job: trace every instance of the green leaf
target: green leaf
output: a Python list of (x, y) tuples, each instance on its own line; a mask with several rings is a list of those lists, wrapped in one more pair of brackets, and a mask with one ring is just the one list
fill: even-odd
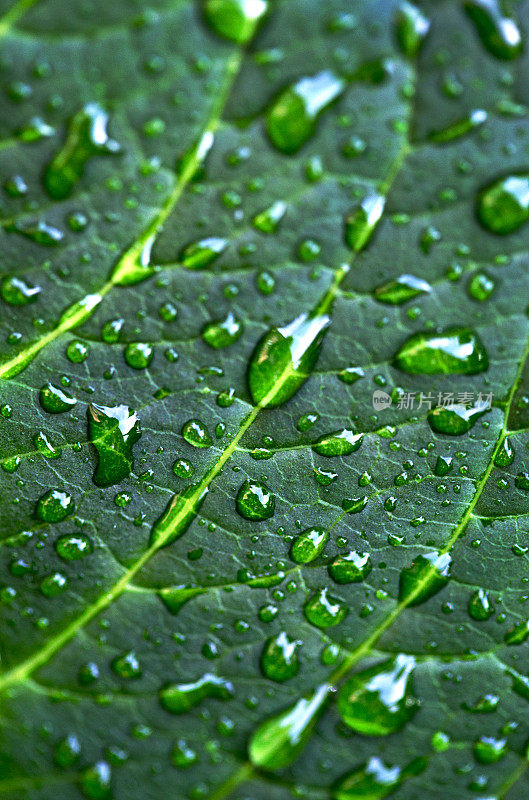
[(525, 800), (528, 794), (527, 731), (529, 724), (528, 498), (529, 484), (529, 104), (527, 46), (529, 3), (488, 0), (357, 0), (126, 0), (3, 0), (0, 4), (0, 69), (4, 112), (0, 117), (0, 709), (0, 797), (9, 800), (284, 800), (431, 799)]

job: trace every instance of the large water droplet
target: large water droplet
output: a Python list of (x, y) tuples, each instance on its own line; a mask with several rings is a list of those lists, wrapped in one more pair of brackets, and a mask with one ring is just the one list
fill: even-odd
[(283, 630), (278, 635), (267, 640), (264, 646), (261, 656), (261, 667), (266, 677), (277, 682), (283, 682), (295, 676), (299, 671), (300, 664), (299, 663), (298, 650), (301, 645), (300, 640), (291, 640)]
[(372, 570), (372, 562), (369, 553), (360, 553), (354, 550), (339, 556), (329, 565), (328, 570), (330, 575), (334, 581), (340, 584), (345, 584), (363, 581)]
[(66, 534), (60, 537), (55, 543), (55, 547), (58, 555), (66, 561), (80, 560), (93, 552), (93, 545), (89, 537), (81, 533), (77, 534)]
[(39, 498), (36, 508), (36, 514), (39, 519), (43, 521), (52, 523), (61, 521), (74, 511), (74, 503), (72, 497), (67, 493), (62, 491), (50, 489)]
[(420, 295), (431, 292), (431, 286), (424, 280), (408, 274), (402, 274), (396, 279), (383, 284), (377, 287), (374, 291), (375, 299), (381, 302), (392, 305), (400, 305)]
[(292, 154), (299, 150), (304, 143), (313, 135), (318, 117), (343, 91), (345, 84), (343, 80), (329, 70), (325, 70), (311, 77), (305, 77), (283, 91), (278, 97), (269, 111), (267, 117), (267, 133), (273, 145), (283, 153)]
[(317, 527), (304, 530), (294, 541), (291, 547), (291, 556), (294, 562), (301, 564), (308, 563), (312, 561), (322, 552), (329, 537), (328, 533), (324, 528)]
[(275, 233), (279, 225), (287, 210), (287, 204), (283, 201), (274, 201), (272, 205), (255, 215), (252, 220), (252, 223), (255, 228), (263, 233), (270, 234)]
[(414, 374), (465, 374), (470, 375), (480, 373), (488, 369), (488, 357), (485, 348), (478, 335), (468, 328), (458, 328), (454, 327), (446, 330), (440, 334), (421, 332), (414, 334), (408, 338), (395, 356), (395, 365), (403, 371)]
[(511, 60), (517, 57), (523, 51), (523, 40), (519, 29), (514, 19), (503, 14), (500, 3), (496, 0), (465, 0), (465, 8), (468, 15), (473, 22), (484, 47), (493, 55), (502, 60)]
[(213, 446), (213, 440), (206, 426), (199, 419), (191, 419), (184, 424), (181, 431), (183, 437), (187, 443), (197, 448), (207, 448)]
[(243, 517), (249, 520), (262, 520), (270, 518), (274, 514), (275, 506), (275, 499), (266, 485), (259, 482), (246, 480), (239, 489), (236, 500), (237, 510)]
[(121, 405), (110, 407), (94, 404), (90, 404), (87, 410), (89, 437), (98, 454), (98, 463), (93, 478), (95, 485), (106, 487), (119, 483), (125, 478), (129, 476), (133, 466), (132, 447), (142, 437), (139, 422), (135, 412), (126, 405)]
[(41, 220), (27, 219), (29, 220), (18, 220), (10, 224), (5, 224), (5, 231), (18, 233), (34, 243), (47, 247), (51, 247), (58, 246), (64, 238), (64, 233), (59, 229)]
[(207, 267), (217, 259), (225, 249), (227, 245), (227, 240), (219, 237), (211, 237), (189, 244), (183, 249), (179, 255), (179, 260), (182, 265), (189, 269), (201, 269)]
[(434, 409), (428, 413), (428, 422), (432, 430), (438, 433), (449, 435), (462, 435), (466, 433), (471, 429), (478, 419), (490, 410), (490, 405), (486, 403), (482, 403), (469, 408), (461, 404), (457, 404), (451, 407), (439, 407)]
[(154, 524), (151, 531), (150, 542), (151, 547), (157, 545), (161, 547), (167, 546), (183, 535), (195, 518), (208, 492), (207, 488), (201, 489), (200, 484), (192, 484), (180, 494), (176, 494), (168, 503), (164, 511)]
[(488, 736), (481, 736), (475, 743), (473, 749), (474, 756), (479, 763), (484, 764), (490, 764), (495, 763), (504, 758), (508, 751), (506, 739), (499, 739)]
[(303, 609), (305, 617), (312, 625), (323, 629), (335, 626), (342, 622), (349, 612), (349, 609), (342, 601), (328, 593), (327, 587), (321, 589), (311, 596), (306, 602)]
[(352, 729), (365, 735), (380, 736), (392, 734), (402, 729), (406, 723), (418, 710), (419, 702), (412, 694), (411, 675), (417, 663), (413, 657), (400, 654), (393, 658), (356, 674), (345, 682), (340, 690), (338, 698), (338, 708), (343, 721)]
[(4, 301), (10, 305), (21, 306), (34, 302), (38, 297), (41, 291), (41, 287), (32, 285), (28, 283), (24, 280), (15, 276), (5, 276), (2, 280), (0, 288), (0, 293)]
[(64, 145), (55, 156), (44, 172), (44, 186), (53, 199), (62, 199), (68, 196), (83, 174), (87, 160), (96, 155), (118, 154), (121, 146), (107, 135), (108, 114), (96, 103), (89, 103), (73, 117), (69, 124), (67, 135)]
[(246, 43), (252, 38), (259, 23), (268, 10), (268, 0), (206, 0), (204, 7), (204, 14), (209, 25), (216, 33), (232, 41), (239, 43)]
[(497, 235), (505, 235), (517, 231), (529, 218), (529, 175), (522, 174), (507, 176), (492, 182), (479, 193), (477, 204), (477, 212), (479, 220), (485, 229)]
[(405, 1), (400, 3), (396, 14), (395, 23), (397, 41), (402, 52), (409, 58), (415, 57), (419, 51), (421, 46), (429, 31), (430, 27), (430, 21), (423, 14), (420, 9), (411, 3)]
[(468, 608), (469, 615), (474, 619), (478, 621), (488, 620), (494, 612), (494, 607), (487, 591), (479, 588), (472, 595), (469, 601)]
[(327, 684), (322, 684), (315, 691), (259, 725), (252, 737), (249, 744), (249, 759), (255, 766), (271, 771), (284, 768), (289, 765), (299, 756), (311, 734), (332, 688)]
[(281, 405), (293, 396), (306, 381), (315, 364), (319, 354), (324, 334), (330, 322), (328, 315), (320, 315), (312, 317), (302, 314), (292, 322), (280, 328), (272, 327), (258, 342), (250, 360), (248, 375), (249, 387), (254, 402), (262, 407), (273, 407)]
[(80, 777), (80, 788), (85, 797), (89, 800), (108, 800), (111, 796), (111, 766), (105, 761), (99, 761), (83, 771)]
[(319, 454), (328, 457), (333, 457), (347, 455), (359, 449), (362, 442), (362, 434), (356, 433), (353, 430), (347, 429), (326, 434), (319, 438), (312, 446), (313, 450)]
[(427, 758), (417, 758), (402, 770), (399, 766), (392, 767), (387, 765), (376, 757), (372, 757), (365, 763), (348, 773), (335, 784), (331, 790), (332, 800), (382, 800), (393, 793), (407, 778), (419, 774), (427, 767)]
[(405, 602), (409, 606), (415, 606), (424, 602), (439, 592), (448, 584), (450, 577), (451, 556), (447, 553), (432, 552), (424, 555), (418, 555), (410, 566), (402, 569), (399, 578), (399, 602)]
[(230, 682), (218, 676), (208, 673), (194, 682), (169, 685), (161, 690), (159, 695), (162, 706), (168, 711), (174, 714), (183, 714), (195, 707), (206, 698), (213, 698), (224, 701), (234, 698), (234, 688)]
[(367, 246), (383, 214), (385, 205), (385, 196), (374, 193), (366, 196), (359, 206), (355, 207), (348, 215), (345, 220), (345, 241), (348, 247), (355, 252), (359, 252)]
[(65, 392), (60, 388), (48, 383), (39, 390), (39, 401), (43, 409), (49, 413), (62, 413), (74, 407), (77, 402), (76, 398)]

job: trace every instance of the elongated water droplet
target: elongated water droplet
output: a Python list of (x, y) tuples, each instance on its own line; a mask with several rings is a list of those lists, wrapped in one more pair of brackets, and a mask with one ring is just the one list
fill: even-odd
[(74, 503), (72, 498), (67, 492), (50, 489), (42, 495), (38, 501), (36, 509), (36, 514), (39, 519), (45, 522), (57, 522), (61, 521), (74, 511)]
[(246, 43), (252, 38), (258, 25), (268, 10), (268, 0), (206, 0), (204, 7), (205, 18), (212, 29), (218, 34), (232, 41), (239, 43)]
[(305, 617), (312, 625), (323, 629), (336, 626), (343, 621), (349, 612), (349, 609), (342, 601), (328, 593), (327, 587), (321, 589), (311, 596), (306, 602), (303, 609)]
[(249, 756), (251, 763), (260, 768), (273, 771), (284, 768), (289, 765), (299, 756), (312, 733), (331, 691), (331, 686), (327, 684), (322, 684), (309, 695), (301, 699), (283, 711), (260, 724), (250, 740), (249, 747)]
[(158, 595), (166, 607), (172, 614), (177, 615), (186, 602), (207, 591), (207, 589), (199, 587), (182, 585), (163, 589), (158, 592)]
[(524, 643), (529, 636), (529, 620), (523, 620), (520, 622), (515, 624), (508, 630), (504, 636), (504, 642), (510, 646), (518, 646)]
[(384, 736), (400, 731), (418, 709), (419, 703), (412, 693), (411, 675), (416, 665), (414, 657), (399, 654), (395, 657), (356, 674), (345, 682), (340, 690), (338, 698), (338, 709), (343, 720), (350, 728), (365, 735)]
[(132, 448), (142, 435), (138, 419), (134, 411), (125, 405), (110, 407), (94, 404), (90, 404), (87, 409), (89, 437), (98, 454), (98, 463), (93, 478), (95, 485), (107, 487), (120, 482), (125, 478), (129, 476), (133, 466)]
[(208, 266), (216, 260), (222, 253), (225, 249), (228, 243), (226, 239), (218, 237), (210, 237), (187, 245), (181, 252), (179, 256), (179, 260), (182, 265), (189, 269), (202, 269)]
[(213, 348), (218, 349), (227, 347), (237, 341), (243, 332), (243, 325), (231, 312), (222, 320), (208, 323), (203, 327), (201, 335), (206, 344)]
[(415, 606), (424, 602), (439, 592), (448, 584), (450, 577), (451, 556), (447, 553), (432, 552), (424, 555), (418, 555), (410, 566), (402, 569), (399, 578), (399, 602), (406, 602), (408, 606)]
[(180, 494), (174, 495), (167, 505), (164, 511), (154, 524), (151, 531), (150, 546), (166, 547), (184, 534), (195, 518), (208, 492), (207, 488), (201, 489), (199, 484), (192, 484)]
[(502, 60), (511, 60), (519, 56), (523, 49), (523, 40), (519, 29), (514, 19), (503, 14), (498, 0), (465, 0), (465, 10), (472, 21), (485, 48), (493, 55)]
[(316, 527), (304, 530), (294, 541), (291, 547), (291, 556), (294, 562), (301, 564), (312, 562), (322, 551), (330, 536), (324, 528)]
[(448, 456), (443, 456), (439, 455), (434, 469), (435, 475), (441, 477), (447, 474), (453, 470), (453, 458)]
[(51, 459), (59, 458), (62, 454), (62, 450), (51, 442), (43, 431), (41, 431), (34, 437), (34, 444), (39, 453), (45, 457)]
[(112, 774), (110, 765), (105, 761), (99, 761), (83, 771), (79, 779), (81, 791), (88, 800), (108, 800), (111, 796), (111, 782)]
[(270, 234), (274, 233), (278, 227), (287, 210), (287, 204), (282, 201), (275, 201), (272, 205), (255, 215), (252, 220), (252, 223), (255, 228), (263, 233)]
[(70, 734), (59, 742), (55, 748), (54, 759), (55, 764), (62, 768), (69, 768), (79, 760), (81, 753), (81, 746), (76, 735)]
[(409, 58), (414, 58), (420, 50), (421, 46), (429, 31), (430, 27), (430, 22), (416, 6), (411, 3), (405, 1), (400, 3), (396, 16), (395, 23), (397, 41), (402, 52)]
[(267, 133), (272, 143), (277, 149), (286, 154), (292, 154), (298, 151), (302, 146), (314, 133), (318, 117), (341, 93), (345, 86), (344, 81), (328, 69), (310, 77), (305, 77), (283, 91), (276, 100), (267, 115)]
[(481, 736), (475, 743), (473, 749), (474, 756), (479, 763), (484, 764), (490, 764), (495, 763), (504, 758), (508, 751), (506, 739), (500, 739), (488, 736)]
[(326, 315), (310, 317), (306, 314), (302, 314), (292, 322), (280, 328), (272, 327), (258, 342), (250, 360), (248, 378), (250, 391), (254, 402), (262, 407), (273, 407), (281, 405), (293, 396), (306, 381), (317, 360), (325, 332), (330, 323), (330, 318)]
[(5, 231), (18, 233), (34, 243), (48, 247), (58, 246), (64, 238), (64, 233), (59, 229), (41, 220), (28, 219), (30, 220), (18, 220), (11, 224), (5, 225)]
[(515, 456), (515, 452), (513, 447), (509, 438), (506, 437), (503, 441), (494, 459), (494, 464), (499, 467), (505, 467), (509, 466), (513, 463)]
[(49, 413), (62, 413), (74, 407), (77, 402), (76, 398), (67, 393), (60, 388), (49, 383), (40, 389), (39, 394), (39, 402), (43, 409)]
[(480, 192), (477, 203), (477, 212), (480, 223), (489, 231), (498, 235), (505, 235), (515, 232), (529, 219), (529, 175), (525, 174), (507, 176), (491, 183)]
[(121, 146), (107, 135), (108, 114), (96, 103), (89, 103), (71, 119), (64, 145), (55, 156), (44, 172), (44, 185), (50, 196), (55, 199), (62, 199), (68, 196), (83, 174), (86, 163), (92, 156), (116, 154), (121, 151)]
[(312, 449), (319, 454), (328, 457), (333, 457), (347, 455), (358, 450), (362, 442), (363, 435), (355, 432), (350, 429), (345, 429), (330, 433), (322, 436), (312, 445)]
[(378, 287), (374, 290), (375, 299), (381, 302), (392, 305), (400, 305), (420, 295), (431, 292), (431, 286), (425, 281), (412, 275), (407, 274), (403, 274), (396, 279), (383, 284)]
[(385, 197), (381, 195), (373, 193), (364, 198), (361, 204), (352, 210), (345, 219), (345, 241), (348, 247), (355, 252), (359, 252), (365, 248), (369, 242), (383, 214), (385, 205)]
[(262, 520), (270, 518), (274, 514), (275, 506), (275, 499), (266, 485), (259, 482), (246, 480), (239, 489), (236, 500), (237, 510), (243, 517), (249, 520)]
[(339, 556), (328, 566), (328, 571), (333, 580), (340, 584), (345, 584), (363, 581), (372, 570), (372, 562), (369, 553), (360, 553), (354, 550)]
[(0, 293), (4, 301), (10, 305), (18, 306), (22, 306), (36, 301), (41, 291), (41, 287), (32, 285), (28, 283), (23, 279), (13, 276), (7, 276), (2, 279), (0, 289)]
[(261, 665), (264, 675), (268, 678), (277, 682), (283, 682), (295, 676), (299, 671), (300, 665), (299, 661), (298, 650), (301, 645), (300, 641), (291, 639), (283, 630), (278, 635), (267, 640), (264, 646), (261, 656)]
[(471, 111), (468, 115), (456, 121), (444, 128), (436, 131), (432, 131), (429, 135), (429, 139), (434, 142), (440, 144), (447, 143), (467, 135), (483, 124), (487, 120), (488, 116), (487, 112), (482, 109), (476, 109)]
[(449, 435), (462, 435), (468, 432), (482, 415), (490, 411), (490, 405), (484, 402), (469, 408), (461, 404), (456, 404), (450, 407), (439, 407), (434, 409), (428, 413), (428, 422), (432, 430), (438, 433)]
[(478, 335), (468, 328), (457, 328), (453, 327), (446, 330), (440, 334), (421, 332), (414, 334), (408, 338), (395, 356), (395, 365), (404, 372), (415, 374), (465, 374), (470, 375), (485, 372), (488, 368), (488, 357), (485, 348)]
[(213, 698), (224, 701), (234, 698), (234, 689), (232, 684), (223, 678), (207, 673), (195, 682), (169, 685), (161, 690), (159, 695), (162, 706), (168, 711), (174, 714), (183, 714), (195, 707), (206, 698)]

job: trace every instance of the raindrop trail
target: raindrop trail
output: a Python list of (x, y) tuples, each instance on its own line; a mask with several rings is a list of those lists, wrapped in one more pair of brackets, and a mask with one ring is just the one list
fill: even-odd
[[(134, 242), (121, 256), (113, 268), (109, 279), (97, 290), (78, 301), (65, 310), (56, 326), (42, 337), (30, 344), (11, 359), (0, 365), (0, 378), (8, 379), (15, 376), (28, 366), (41, 350), (61, 336), (86, 321), (107, 295), (116, 286), (125, 283), (128, 277), (137, 274), (142, 255), (151, 245), (179, 201), (183, 193), (211, 146), (214, 134), (220, 122), (223, 111), (241, 67), (244, 51), (238, 48), (227, 60), (223, 87), (217, 97), (201, 135), (184, 157), (184, 166), (172, 191), (153, 219)], [(149, 276), (149, 271), (145, 269), (145, 277)]]

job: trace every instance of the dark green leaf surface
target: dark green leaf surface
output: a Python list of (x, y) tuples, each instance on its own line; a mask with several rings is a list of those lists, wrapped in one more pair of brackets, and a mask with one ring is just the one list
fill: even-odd
[[(147, 7), (138, 0), (1, 0), (0, 5), (0, 200), (2, 264), (0, 274), (0, 797), (10, 800), (285, 800), (289, 799), (524, 800), (528, 797), (529, 679), (529, 365), (529, 122), (529, 1), (433, 0), (413, 6), (399, 0), (152, 0)], [(436, 407), (451, 393), (455, 408)]]

